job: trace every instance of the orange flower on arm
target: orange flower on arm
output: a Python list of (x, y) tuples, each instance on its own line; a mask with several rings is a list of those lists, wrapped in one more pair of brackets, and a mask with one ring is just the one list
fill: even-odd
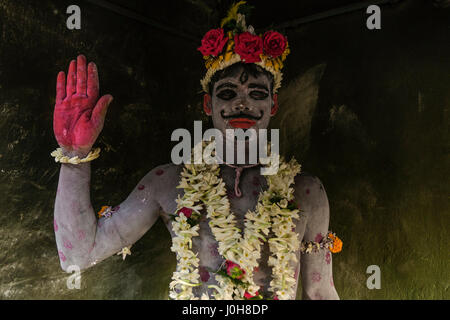
[(333, 242), (329, 249), (332, 253), (337, 253), (341, 251), (342, 249), (343, 244), (342, 240), (338, 238), (338, 237), (331, 233), (329, 233), (328, 236)]
[(108, 206), (102, 206), (100, 210), (97, 214), (100, 219), (102, 217), (104, 212), (110, 207)]

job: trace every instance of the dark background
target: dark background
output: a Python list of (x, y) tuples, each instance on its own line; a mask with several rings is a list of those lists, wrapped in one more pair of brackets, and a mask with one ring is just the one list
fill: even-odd
[[(281, 129), (281, 145), (285, 155), (295, 155), (305, 170), (318, 176), (327, 188), (331, 210), (330, 226), (344, 241), (344, 251), (333, 256), (334, 282), (341, 299), (450, 299), (449, 252), (448, 248), (449, 192), (450, 10), (449, 1), (404, 0), (381, 5), (381, 30), (367, 30), (365, 8), (339, 15), (299, 24), (292, 21), (361, 2), (357, 1), (250, 1), (256, 8), (247, 22), (261, 32), (273, 27), (287, 35), (291, 49), (284, 71), (285, 76), (280, 94), (280, 110), (271, 125)], [(199, 81), (204, 72), (201, 56), (197, 49), (204, 32), (217, 27), (231, 1), (194, 0), (174, 1), (48, 1), (0, 0), (0, 299), (167, 299), (168, 284), (175, 265), (175, 256), (170, 250), (170, 236), (160, 221), (131, 248), (133, 254), (124, 261), (117, 255), (82, 273), (81, 290), (67, 290), (67, 274), (60, 270), (53, 230), (53, 209), (59, 169), (50, 154), (57, 146), (52, 129), (56, 74), (61, 70), (67, 71), (69, 61), (81, 53), (97, 63), (100, 74), (101, 94), (111, 93), (114, 98), (97, 145), (103, 148), (101, 157), (93, 162), (91, 198), (95, 209), (120, 203), (148, 171), (159, 164), (170, 162), (171, 132), (178, 127), (192, 129), (194, 119), (211, 124), (201, 109), (202, 94)], [(80, 5), (82, 15), (81, 30), (68, 30), (66, 8), (72, 4)], [(369, 290), (366, 286), (366, 267), (377, 264), (381, 270), (381, 290)]]

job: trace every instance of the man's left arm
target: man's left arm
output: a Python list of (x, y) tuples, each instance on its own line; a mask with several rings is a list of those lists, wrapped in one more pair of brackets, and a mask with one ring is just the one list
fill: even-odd
[[(324, 188), (320, 180), (314, 176), (302, 174), (297, 176), (295, 180), (295, 200), (306, 219), (306, 224), (303, 241), (312, 241), (319, 242), (328, 235), (329, 219), (329, 208), (328, 199)], [(300, 259), (300, 273), (302, 284), (302, 299), (317, 300), (335, 300), (339, 298), (333, 283), (332, 268), (332, 253), (327, 249), (321, 249), (317, 253), (302, 253)]]

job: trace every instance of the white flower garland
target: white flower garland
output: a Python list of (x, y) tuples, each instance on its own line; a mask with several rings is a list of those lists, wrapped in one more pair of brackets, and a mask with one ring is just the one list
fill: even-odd
[[(236, 218), (230, 209), (230, 205), (226, 192), (225, 184), (219, 176), (220, 170), (219, 165), (193, 164), (187, 164), (183, 170), (178, 188), (184, 188), (184, 195), (176, 200), (177, 206), (176, 217), (172, 223), (172, 227), (175, 234), (171, 250), (176, 253), (178, 263), (170, 284), (170, 299), (199, 299), (193, 295), (193, 287), (200, 285), (198, 268), (199, 262), (197, 255), (192, 250), (192, 237), (198, 236), (199, 225), (195, 222), (199, 219), (203, 203), (207, 210), (207, 216), (210, 220), (209, 225), (218, 244), (218, 251), (225, 259), (237, 264), (245, 271), (240, 280), (241, 286), (230, 278), (219, 274), (214, 275), (218, 285), (208, 286), (215, 289), (214, 299), (244, 299), (245, 294), (255, 295), (259, 288), (253, 281), (253, 269), (258, 266), (258, 260), (261, 255), (261, 243), (267, 241), (266, 237), (272, 229), (273, 234), (269, 241), (270, 255), (268, 263), (272, 268), (273, 277), (269, 290), (279, 299), (290, 299), (295, 297), (294, 287), (296, 282), (292, 262), (297, 262), (296, 252), (299, 248), (299, 242), (293, 219), (298, 219), (298, 209), (293, 209), (289, 202), (293, 199), (293, 187), (294, 178), (300, 171), (300, 165), (293, 159), (287, 164), (281, 159), (278, 174), (267, 177), (268, 189), (259, 195), (256, 211), (248, 211), (245, 216), (245, 229), (242, 237), (240, 229), (236, 227)], [(187, 217), (183, 214), (178, 214), (182, 208), (188, 208), (192, 210), (191, 216)], [(209, 299), (208, 295), (203, 293), (201, 299)]]
[[(294, 178), (300, 171), (300, 166), (293, 158), (288, 164), (281, 162), (278, 174), (267, 177), (269, 187), (263, 196), (263, 202), (265, 210), (269, 211), (272, 217), (272, 230), (275, 236), (268, 240), (271, 254), (268, 261), (268, 265), (272, 267), (272, 279), (269, 290), (275, 293), (279, 300), (285, 300), (295, 298), (296, 293), (295, 288), (296, 280), (294, 276), (295, 270), (294, 263), (298, 262), (296, 253), (300, 246), (298, 235), (295, 231), (295, 224), (293, 219), (299, 219), (298, 209), (292, 210), (288, 208), (289, 202), (293, 200), (293, 194), (294, 190), (291, 186), (294, 182)], [(271, 198), (275, 196), (282, 198), (277, 204), (271, 202)]]

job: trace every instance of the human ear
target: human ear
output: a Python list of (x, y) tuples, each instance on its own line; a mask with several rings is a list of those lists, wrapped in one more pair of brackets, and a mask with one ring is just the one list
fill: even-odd
[(211, 116), (212, 114), (211, 96), (210, 95), (206, 93), (207, 94), (204, 94), (203, 104), (203, 108), (206, 114), (206, 115)]
[(273, 94), (273, 105), (271, 109), (271, 116), (273, 116), (277, 113), (278, 107), (278, 98), (277, 94)]

